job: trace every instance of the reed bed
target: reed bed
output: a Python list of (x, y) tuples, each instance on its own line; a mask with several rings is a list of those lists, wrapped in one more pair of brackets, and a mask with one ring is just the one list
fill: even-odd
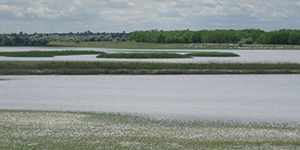
[(294, 63), (167, 63), (145, 62), (130, 62), (102, 61), (87, 62), (65, 61), (0, 61), (0, 75), (83, 75), (106, 74), (300, 74), (300, 64)]
[(118, 149), (130, 150), (135, 149), (176, 149), (180, 150), (185, 149), (218, 149), (216, 150), (231, 149), (296, 149), (300, 149), (300, 126), (296, 123), (276, 123), (234, 122), (208, 121), (191, 121), (169, 120), (160, 120), (152, 118), (127, 114), (118, 114), (67, 112), (44, 112), (22, 111), (11, 111), (1, 110), (0, 115), (0, 149), (10, 150), (21, 149), (39, 150), (40, 149), (63, 149), (65, 150), (84, 149), (88, 150), (101, 149), (113, 150)]

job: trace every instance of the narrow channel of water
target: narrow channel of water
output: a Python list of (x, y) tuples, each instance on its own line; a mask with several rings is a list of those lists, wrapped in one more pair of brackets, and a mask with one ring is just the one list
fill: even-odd
[(300, 122), (300, 75), (180, 75), (148, 76), (98, 75), (96, 76), (0, 76), (0, 78), (10, 79), (8, 80), (0, 81), (0, 109), (27, 110), (44, 110), (77, 111), (110, 112), (130, 113), (145, 114), (151, 116), (167, 118), (171, 119), (204, 120), (263, 121), (290, 122)]

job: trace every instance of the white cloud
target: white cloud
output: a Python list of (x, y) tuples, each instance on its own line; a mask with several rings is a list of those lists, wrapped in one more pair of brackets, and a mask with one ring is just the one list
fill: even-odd
[(0, 11), (9, 12), (13, 14), (15, 14), (13, 15), (19, 18), (24, 17), (24, 14), (22, 12), (22, 8), (19, 8), (15, 6), (1, 5), (0, 6)]
[(140, 18), (138, 14), (142, 13), (138, 11), (130, 11), (118, 10), (112, 9), (108, 9), (103, 11), (100, 14), (101, 18), (105, 21), (113, 22), (121, 24), (136, 24), (136, 22), (134, 21), (136, 18)]
[(60, 16), (60, 12), (57, 10), (53, 10), (46, 7), (37, 8), (33, 8), (31, 7), (27, 9), (27, 13), (32, 14), (38, 15), (39, 16), (43, 18), (50, 19), (56, 19)]
[(289, 16), (286, 14), (281, 12), (275, 11), (274, 10), (271, 16), (274, 17), (281, 17), (286, 18)]
[[(278, 0), (267, 0), (261, 1), (255, 0), (251, 1), (243, 0), (175, 0), (171, 1), (167, 0), (150, 0), (146, 1), (136, 0), (107, 0), (103, 1), (93, 0), (88, 1), (80, 0), (22, 0), (0, 0), (0, 8), (1, 14), (0, 18), (2, 25), (0, 28), (1, 31), (16, 32), (13, 25), (14, 23), (21, 28), (25, 28), (31, 31), (39, 29), (44, 31), (46, 24), (51, 26), (54, 33), (57, 30), (61, 31), (62, 28), (53, 24), (64, 24), (69, 31), (77, 31), (81, 28), (97, 31), (115, 30), (119, 31), (125, 29), (131, 31), (143, 29), (162, 29), (166, 30), (175, 29), (192, 29), (197, 30), (209, 28), (237, 28), (261, 28), (267, 30), (286, 28), (297, 28), (300, 22), (299, 11), (300, 2), (293, 0), (288, 0), (284, 1)], [(74, 24), (77, 26), (68, 26)], [(33, 25), (38, 23), (39, 26)]]
[(6, 11), (10, 10), (9, 6), (7, 5), (0, 5), (0, 11)]

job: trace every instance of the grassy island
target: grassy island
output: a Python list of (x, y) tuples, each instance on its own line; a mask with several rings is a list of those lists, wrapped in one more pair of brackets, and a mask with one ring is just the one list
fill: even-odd
[(181, 58), (202, 57), (238, 57), (239, 55), (233, 53), (225, 52), (199, 52), (189, 53), (184, 55), (176, 53), (166, 52), (142, 52), (112, 53), (108, 53), (97, 51), (77, 51), (73, 50), (75, 51), (34, 51), (14, 52), (0, 52), (0, 56), (13, 57), (52, 57), (56, 56), (73, 55), (77, 55), (96, 54), (100, 54), (96, 57), (99, 58), (111, 58), (142, 59), (146, 59), (165, 58)]
[(0, 52), (0, 56), (13, 57), (52, 57), (56, 56), (73, 55), (78, 55), (95, 54), (100, 54), (104, 52), (94, 51), (26, 51), (24, 52)]
[(169, 63), (147, 62), (129, 62), (99, 61), (87, 62), (65, 61), (0, 61), (0, 75), (83, 75), (106, 74), (300, 74), (300, 64), (294, 63)]
[(192, 52), (194, 53), (190, 53), (186, 54), (186, 56), (197, 57), (238, 57), (240, 56), (234, 53), (228, 52)]
[(239, 55), (233, 53), (227, 52), (196, 52), (185, 54), (184, 55), (175, 53), (161, 52), (156, 52), (140, 53), (136, 52), (134, 53), (103, 53), (97, 56), (97, 58), (117, 58), (136, 59), (146, 59), (165, 58), (183, 58), (202, 57), (239, 57)]
[(135, 59), (147, 59), (164, 58), (191, 58), (190, 56), (184, 55), (173, 53), (166, 53), (168, 52), (160, 53), (156, 52), (146, 53), (140, 53), (137, 52), (133, 53), (104, 53), (97, 56), (97, 58), (118, 58)]

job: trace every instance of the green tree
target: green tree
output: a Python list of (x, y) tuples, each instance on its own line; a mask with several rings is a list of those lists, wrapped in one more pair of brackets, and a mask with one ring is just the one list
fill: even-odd
[(127, 42), (127, 39), (124, 37), (123, 37), (119, 40), (122, 42)]
[(4, 42), (3, 41), (2, 35), (0, 33), (0, 43)]
[(81, 42), (79, 38), (76, 38), (74, 42), (77, 44), (79, 44)]
[(291, 31), (289, 34), (288, 43), (290, 44), (299, 45), (300, 43), (300, 30), (293, 30), (295, 31)]

